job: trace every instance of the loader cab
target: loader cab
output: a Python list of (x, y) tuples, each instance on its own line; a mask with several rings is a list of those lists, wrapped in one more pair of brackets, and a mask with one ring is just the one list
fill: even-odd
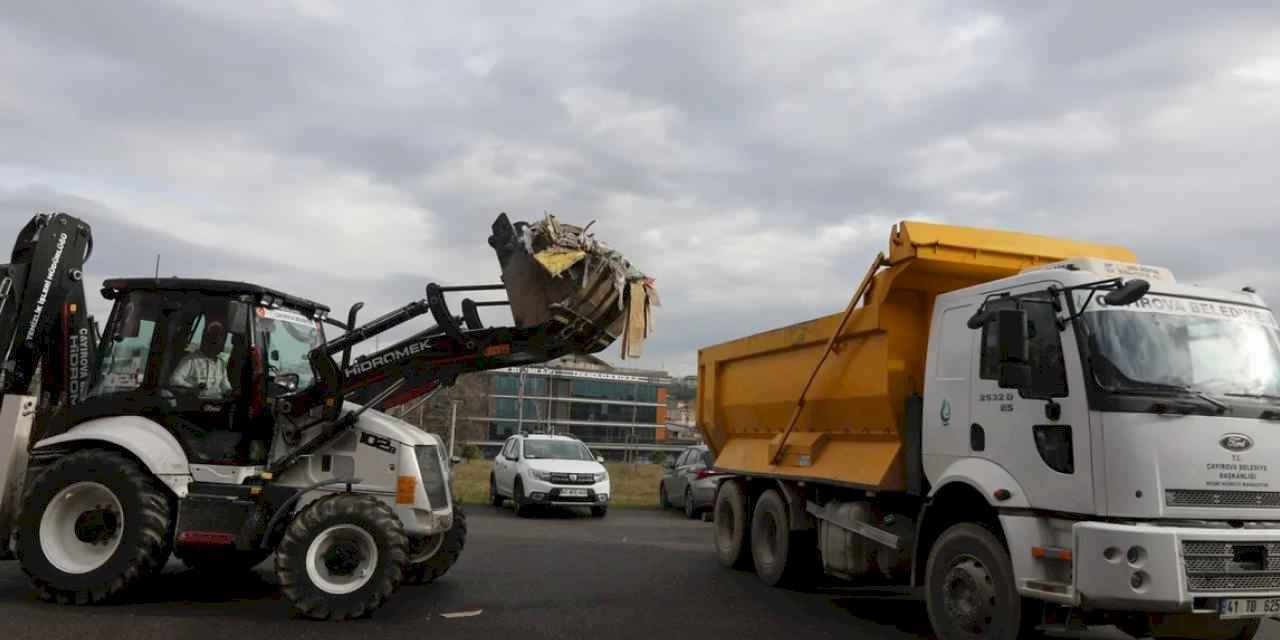
[(271, 399), (304, 390), (316, 381), (306, 354), (325, 340), (319, 319), (328, 310), (320, 305), (254, 285), (220, 281), (177, 279), (108, 280), (102, 293), (115, 304), (99, 346), (97, 371), (87, 400), (73, 410), (75, 422), (111, 415), (143, 415), (163, 425), (176, 437), (193, 463), (248, 465), (264, 463), (275, 430)]

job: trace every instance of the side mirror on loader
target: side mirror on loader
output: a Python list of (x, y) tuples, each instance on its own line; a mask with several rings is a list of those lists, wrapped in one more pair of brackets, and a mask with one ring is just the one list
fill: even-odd
[(1032, 372), (1029, 363), (1029, 343), (1027, 329), (1027, 314), (1025, 310), (1008, 308), (997, 310), (995, 320), (998, 326), (999, 372), (998, 386), (1002, 388), (1023, 390), (1032, 387)]

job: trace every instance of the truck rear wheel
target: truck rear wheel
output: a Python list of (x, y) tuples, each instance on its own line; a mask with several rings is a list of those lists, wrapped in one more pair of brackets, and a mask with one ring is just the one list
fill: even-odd
[(775, 490), (768, 490), (761, 495), (755, 505), (750, 532), (751, 554), (757, 575), (762, 581), (771, 586), (787, 586), (800, 584), (815, 567), (814, 557), (816, 550), (815, 543), (801, 532), (792, 530), (786, 500)]
[(363, 617), (373, 612), (400, 586), (408, 561), (408, 541), (400, 521), (389, 506), (374, 497), (344, 493), (323, 498), (306, 507), (290, 524), (277, 550), (275, 568), (283, 592), (303, 615), (317, 619), (343, 620)]
[(931, 549), (927, 563), (925, 588), (927, 609), (932, 627), (941, 640), (977, 639), (1008, 640), (1031, 636), (1037, 621), (1023, 618), (1023, 600), (1017, 592), (1011, 561), (1003, 545), (991, 531), (979, 525), (965, 523), (953, 525), (943, 533)]
[(461, 507), (455, 503), (453, 525), (447, 532), (418, 541), (410, 541), (410, 563), (405, 573), (404, 583), (414, 585), (426, 584), (432, 582), (445, 574), (457, 561), (465, 545), (467, 530), (466, 516)]
[(87, 604), (100, 602), (116, 596), (162, 568), (170, 553), (172, 507), (166, 491), (142, 465), (122, 453), (97, 448), (68, 453), (42, 473), (27, 493), (18, 529), (17, 553), (23, 568), (44, 599), (65, 603)]
[(718, 560), (726, 567), (746, 570), (751, 568), (752, 558), (749, 542), (750, 537), (746, 499), (741, 483), (733, 480), (722, 483), (717, 493), (714, 510), (714, 533)]

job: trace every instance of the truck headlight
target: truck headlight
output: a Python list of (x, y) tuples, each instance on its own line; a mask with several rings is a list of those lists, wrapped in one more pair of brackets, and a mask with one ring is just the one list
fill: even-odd
[(551, 481), (552, 477), (552, 472), (548, 471), (532, 470), (531, 473), (536, 479), (544, 481)]

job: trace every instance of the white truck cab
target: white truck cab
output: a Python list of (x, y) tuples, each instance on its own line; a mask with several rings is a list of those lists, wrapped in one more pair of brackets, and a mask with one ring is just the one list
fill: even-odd
[(1079, 608), (1177, 614), (1210, 613), (1227, 618), (1280, 614), (1280, 469), (1272, 458), (1280, 446), (1280, 335), (1274, 315), (1253, 291), (1224, 291), (1179, 284), (1167, 269), (1083, 258), (1025, 270), (1019, 275), (939, 295), (933, 310), (923, 408), (923, 471), (934, 492), (960, 481), (988, 496), (997, 510), (1021, 595)]

